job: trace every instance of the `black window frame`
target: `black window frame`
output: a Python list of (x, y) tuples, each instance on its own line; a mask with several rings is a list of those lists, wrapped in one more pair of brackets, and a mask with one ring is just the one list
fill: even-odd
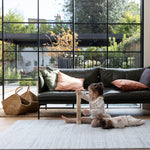
[[(141, 5), (140, 3), (141, 8), (140, 13), (141, 11), (140, 17), (141, 15), (141, 19), (140, 23), (132, 23), (129, 25), (140, 25), (141, 32), (140, 47), (140, 54), (141, 60), (140, 67), (143, 67), (144, 63), (144, 0), (141, 0)], [(3, 93), (2, 94), (4, 100), (4, 89), (5, 81), (9, 81), (9, 79), (5, 79), (4, 76), (4, 52), (5, 54), (4, 47), (4, 25), (8, 23), (16, 23), (25, 24), (30, 22), (5, 22), (4, 19), (4, 1), (6, 0), (2, 0), (2, 80), (1, 85), (2, 83), (2, 89)], [(75, 1), (77, 0), (72, 0), (72, 18), (72, 22), (47, 22), (47, 24), (68, 24), (72, 25), (73, 35), (73, 52), (72, 50), (73, 56), (73, 68), (75, 68), (75, 25), (81, 24), (80, 22), (75, 22)], [(37, 30), (38, 28), (37, 35), (38, 33), (37, 42), (37, 47), (38, 47), (36, 52), (38, 57), (37, 59), (38, 75), (39, 77), (39, 64), (40, 58), (39, 53), (43, 51), (40, 51), (40, 33), (39, 28), (40, 30), (40, 24), (44, 22), (40, 22), (39, 13), (39, 1), (41, 0), (37, 0), (37, 21), (33, 23), (36, 24), (37, 24)], [(107, 27), (107, 43), (109, 43), (108, 40), (108, 34), (109, 36), (108, 30), (108, 26), (111, 25), (124, 25), (128, 23), (109, 23), (108, 18), (109, 18), (108, 7), (109, 0), (107, 0), (107, 22), (105, 22), (105, 23)], [(14, 81), (21, 81), (21, 79), (11, 79)], [(107, 46), (107, 60), (108, 62), (108, 44)], [(37, 82), (37, 79), (30, 79), (30, 81), (32, 80), (36, 80)], [(108, 67), (108, 63), (107, 62), (107, 67)], [(102, 24), (104, 23), (100, 23), (98, 24)], [(83, 24), (85, 23), (81, 23)], [(33, 52), (32, 50), (31, 52)]]

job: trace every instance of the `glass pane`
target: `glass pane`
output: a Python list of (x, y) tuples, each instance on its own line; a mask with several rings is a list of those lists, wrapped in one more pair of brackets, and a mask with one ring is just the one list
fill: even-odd
[(140, 40), (140, 25), (112, 25), (111, 27), (110, 25), (109, 36), (109, 44), (108, 51), (123, 51), (121, 52), (128, 51), (141, 51)]
[[(40, 20), (38, 21), (51, 22), (59, 22), (70, 21), (72, 20), (72, 0), (60, 0), (62, 1), (58, 0), (39, 0), (39, 16)], [(68, 10), (71, 10), (71, 11), (68, 12)]]
[(102, 67), (106, 67), (107, 65), (107, 54), (106, 52), (102, 52), (100, 48), (98, 49), (101, 51), (90, 52), (86, 51), (76, 52), (75, 59), (75, 68), (92, 68), (98, 66)]
[(127, 0), (110, 0), (108, 3), (108, 15), (109, 17), (108, 22), (111, 23), (140, 23), (140, 1), (142, 0), (131, 0), (133, 1)]
[(75, 0), (75, 22), (80, 23), (102, 23), (107, 22), (107, 0), (91, 0), (93, 1), (87, 0)]
[[(0, 102), (2, 100), (2, 86), (1, 86), (2, 85), (2, 39), (0, 39)], [(0, 33), (2, 33), (2, 19), (0, 19)], [(0, 18), (3, 18), (1, 17), (2, 16), (2, 12), (0, 11)], [(2, 8), (0, 4), (0, 10), (2, 10)], [(0, 3), (1, 3), (1, 0), (0, 0)], [(0, 106), (2, 106), (0, 105)], [(2, 35), (2, 34), (1, 34)], [(2, 36), (1, 36), (2, 37)], [(0, 108), (1, 108), (1, 107)]]
[(4, 47), (5, 52), (7, 50), (13, 50), (17, 49), (17, 51), (19, 51), (25, 48), (26, 47), (30, 47), (28, 48), (32, 47), (34, 49), (32, 50), (37, 50), (38, 42), (37, 25), (38, 24), (28, 24), (22, 23), (24, 24), (14, 23), (5, 23), (4, 26), (4, 38), (5, 42)]
[(78, 46), (82, 48), (82, 47), (95, 46), (102, 46), (107, 45), (107, 26), (105, 25), (99, 25), (87, 24), (83, 25), (84, 24), (80, 25), (76, 25), (75, 28), (75, 32), (78, 36)]
[(35, 23), (35, 19), (37, 22), (37, 0), (13, 0), (13, 3), (12, 0), (4, 0), (4, 18), (5, 22), (25, 22), (30, 21), (30, 19), (34, 20)]
[(40, 67), (43, 68), (50, 66), (50, 67), (55, 68), (73, 68), (73, 54), (70, 50), (70, 53), (69, 51), (67, 52), (46, 52), (44, 53), (40, 52), (40, 61), (39, 59), (40, 63)]
[(30, 85), (30, 91), (34, 93), (36, 96), (38, 92), (37, 89), (37, 85), (36, 87), (37, 82), (36, 81), (28, 81), (24, 82), (26, 81), (22, 82), (24, 81), (19, 81), (14, 84), (10, 83), (7, 82), (9, 81), (5, 81), (4, 84), (4, 99), (10, 96), (15, 93), (16, 88), (20, 86), (23, 86), (23, 89), (21, 91), (20, 90), (18, 94), (20, 95), (27, 91), (28, 86), (29, 82), (30, 82), (31, 87)]
[(120, 53), (114, 52), (116, 53), (109, 52), (108, 55), (108, 67), (111, 68), (137, 68), (141, 67), (140, 64), (141, 64), (141, 60), (140, 53)]
[(38, 57), (37, 52), (5, 52), (4, 55), (4, 64), (5, 62), (4, 71), (4, 75), (5, 79), (37, 79), (37, 72), (36, 67), (37, 69), (37, 63)]

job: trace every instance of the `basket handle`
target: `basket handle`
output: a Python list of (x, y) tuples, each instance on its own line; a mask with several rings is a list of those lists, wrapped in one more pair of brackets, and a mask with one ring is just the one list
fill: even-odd
[(17, 88), (16, 87), (15, 94), (16, 94), (21, 90), (24, 88), (20, 86)]
[(27, 89), (27, 91), (30, 91), (30, 81)]

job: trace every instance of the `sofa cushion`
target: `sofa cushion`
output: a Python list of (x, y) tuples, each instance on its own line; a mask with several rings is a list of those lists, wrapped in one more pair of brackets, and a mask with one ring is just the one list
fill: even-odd
[(123, 79), (118, 79), (116, 80), (115, 80), (111, 83), (114, 85), (124, 91), (128, 91), (137, 90), (145, 89), (149, 88), (145, 85), (139, 82), (131, 80)]
[(129, 91), (122, 91), (115, 87), (115, 88), (110, 87), (112, 88), (105, 88), (104, 91), (104, 99), (105, 103), (113, 104), (117, 103), (115, 104), (120, 103), (149, 103), (150, 91), (150, 90), (146, 89), (145, 90)]
[[(39, 93), (38, 97), (39, 103), (40, 104), (46, 104), (44, 103), (49, 104), (72, 104), (72, 103), (76, 104), (76, 95), (75, 91), (47, 91), (45, 92)], [(88, 102), (84, 100), (80, 101), (83, 103), (86, 103), (87, 105)], [(88, 92), (87, 90), (86, 92)]]
[(100, 70), (100, 78), (104, 85), (104, 87), (112, 87), (113, 85), (112, 86), (111, 82), (117, 79), (125, 79), (126, 75), (126, 73), (124, 69), (109, 68), (100, 68), (99, 72)]
[(84, 87), (86, 90), (91, 83), (95, 83), (100, 82), (99, 73), (99, 68), (87, 68), (85, 69), (60, 69), (61, 72), (66, 74), (72, 77), (80, 78), (84, 78), (85, 79), (84, 83)]
[(60, 72), (58, 72), (58, 76), (57, 85), (55, 89), (56, 90), (64, 91), (73, 90), (79, 89), (80, 90), (84, 90), (83, 86), (84, 80), (84, 78), (78, 78), (72, 77)]
[(140, 82), (144, 84), (150, 88), (150, 69), (148, 68), (146, 68), (142, 74), (140, 78)]
[[(105, 103), (113, 104), (122, 103), (140, 103), (138, 102), (145, 103), (149, 103), (150, 91), (150, 90), (145, 89), (147, 90), (135, 91), (122, 91), (117, 89), (119, 88), (113, 87), (115, 88), (109, 87), (111, 88), (104, 88), (104, 99)], [(76, 93), (73, 91), (46, 91), (48, 92), (43, 92), (38, 95), (39, 104), (72, 104), (72, 103), (76, 104)], [(85, 103), (87, 104), (88, 102), (84, 100), (82, 100), (81, 103)]]
[(57, 78), (59, 70), (54, 70), (47, 69), (43, 70), (40, 70), (41, 73), (45, 81), (48, 88), (48, 90), (51, 90), (49, 91), (54, 90), (55, 90), (57, 83)]

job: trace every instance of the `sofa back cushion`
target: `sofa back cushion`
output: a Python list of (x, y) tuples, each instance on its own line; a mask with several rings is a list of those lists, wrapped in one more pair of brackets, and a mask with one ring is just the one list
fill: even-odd
[(101, 80), (103, 83), (105, 87), (111, 87), (113, 86), (111, 82), (117, 79), (127, 79), (137, 81), (139, 81), (142, 73), (143, 73), (144, 69), (144, 68), (125, 69), (109, 68), (101, 68), (99, 69), (100, 73), (100, 76)]
[(126, 73), (126, 79), (137, 81), (139, 81), (142, 74), (145, 68), (135, 68), (133, 69), (125, 69), (127, 70)]
[(125, 77), (125, 73), (124, 69), (109, 68), (101, 68), (99, 69), (100, 73), (100, 78), (104, 85), (104, 87), (112, 87), (113, 86), (111, 82), (117, 79), (125, 79), (126, 75)]
[(99, 68), (87, 68), (85, 69), (59, 69), (60, 71), (61, 72), (70, 76), (77, 78), (83, 78), (85, 79), (84, 83), (84, 87), (86, 90), (91, 83), (95, 83), (100, 82), (99, 73)]
[(146, 68), (143, 72), (140, 78), (140, 82), (144, 84), (150, 88), (150, 68)]

